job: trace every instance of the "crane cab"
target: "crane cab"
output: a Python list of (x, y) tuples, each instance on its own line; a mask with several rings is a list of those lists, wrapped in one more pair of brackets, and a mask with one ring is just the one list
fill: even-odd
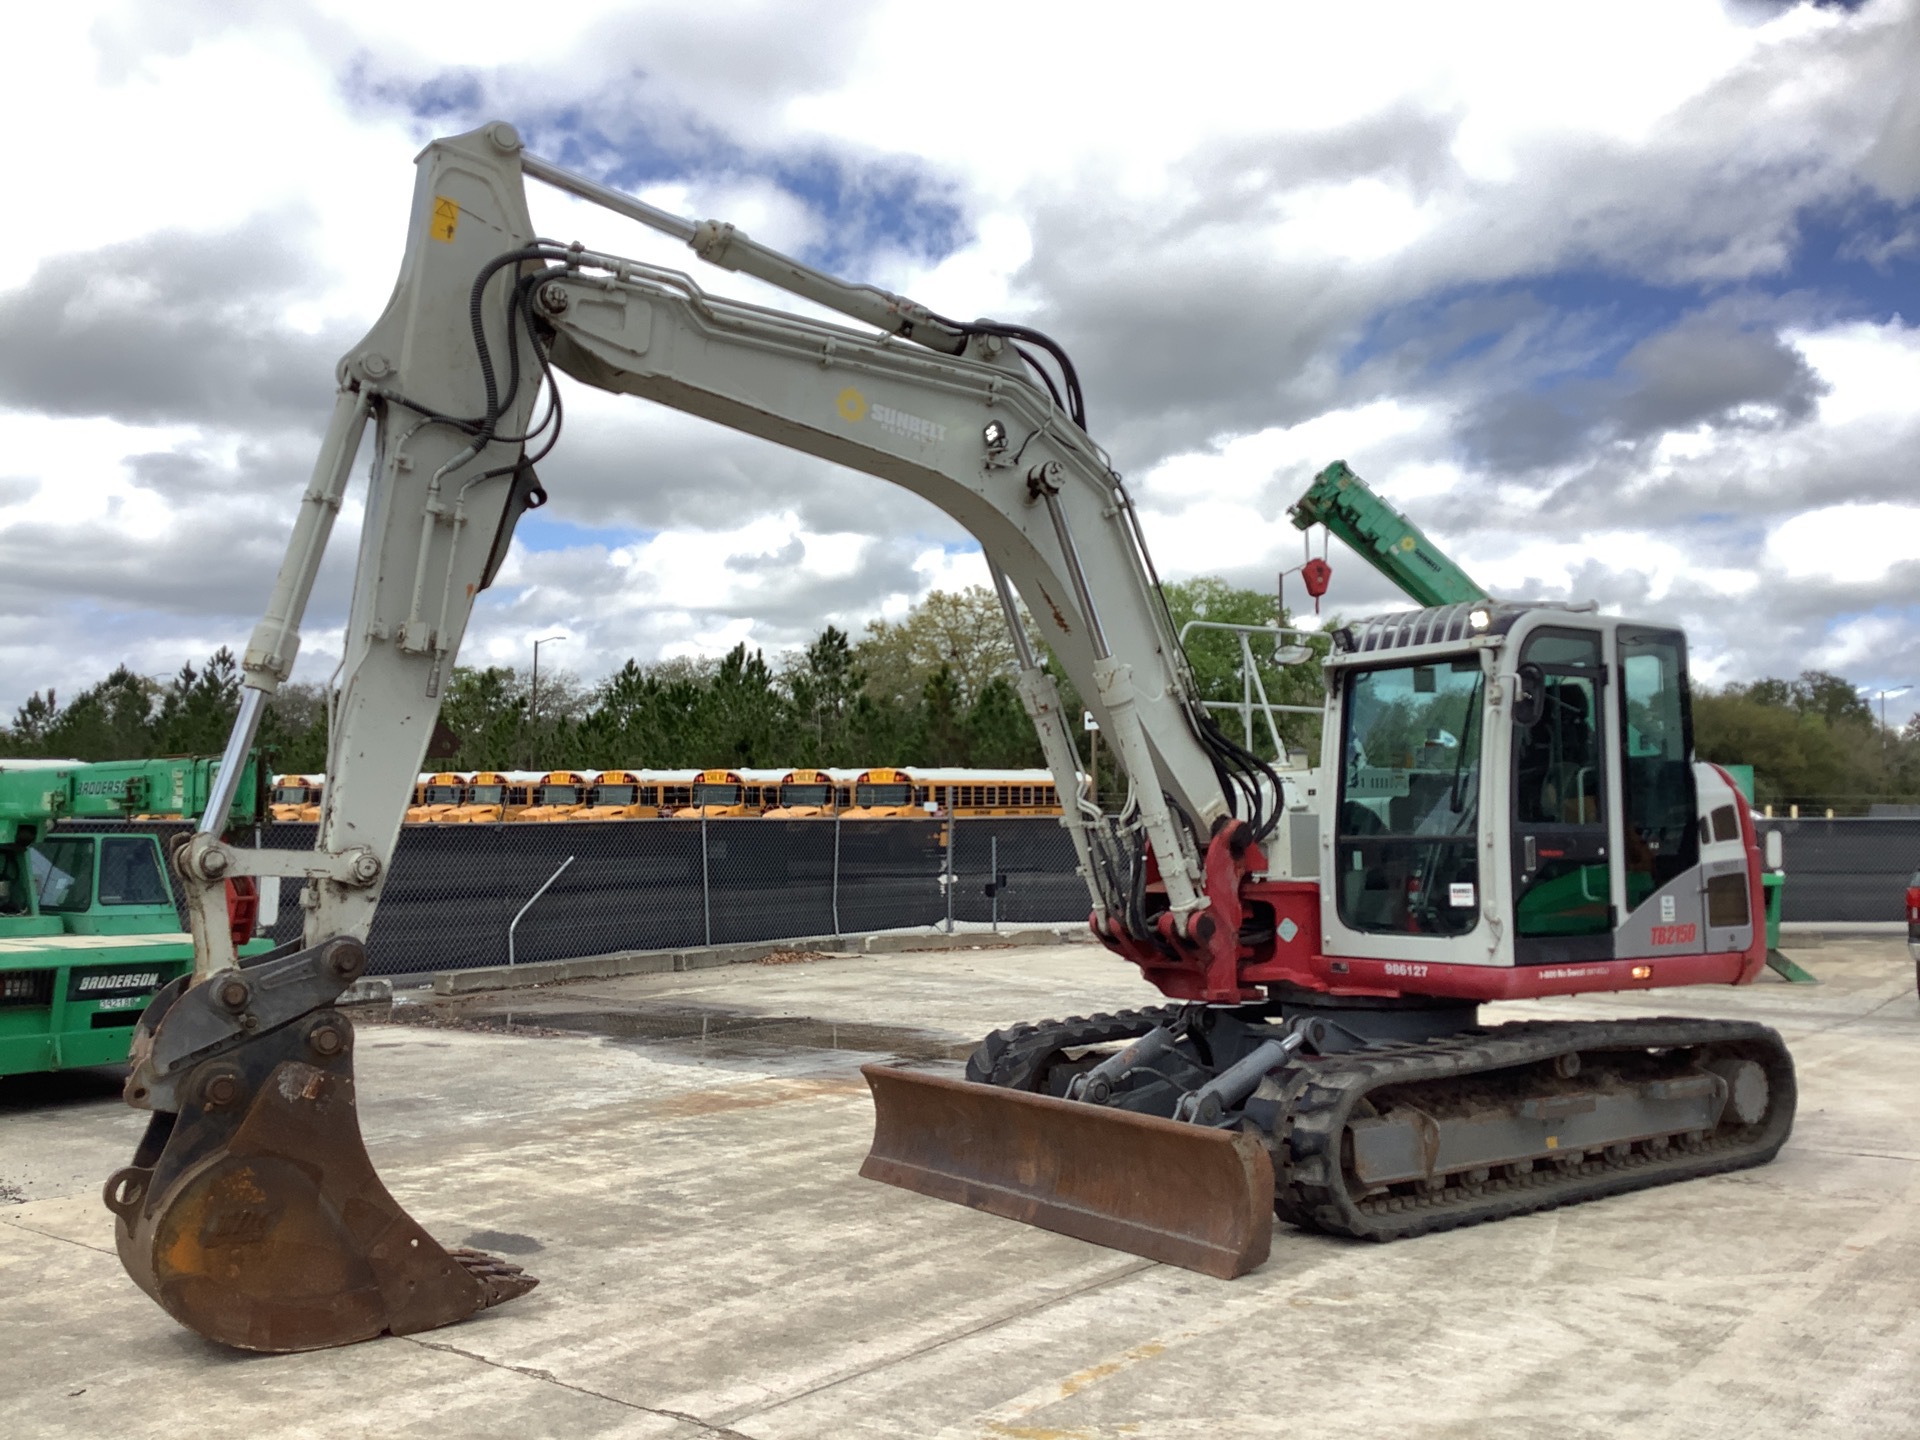
[(1322, 772), (1330, 806), (1320, 836), (1318, 988), (1361, 987), (1479, 999), (1749, 979), (1763, 962), (1758, 846), (1749, 813), (1729, 776), (1694, 761), (1685, 638), (1675, 627), (1600, 615), (1591, 608), (1474, 602), (1358, 622), (1335, 633)]

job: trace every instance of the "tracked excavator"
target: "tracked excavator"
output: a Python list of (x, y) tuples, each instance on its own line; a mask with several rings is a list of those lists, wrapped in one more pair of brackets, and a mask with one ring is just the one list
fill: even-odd
[[(1164, 1003), (995, 1031), (958, 1076), (907, 1067), (867, 1067), (877, 1116), (867, 1176), (1225, 1278), (1265, 1259), (1274, 1221), (1384, 1241), (1765, 1162), (1785, 1141), (1795, 1108), (1794, 1068), (1777, 1035), (1759, 1025), (1683, 1018), (1483, 1023), (1479, 1007), (1498, 1000), (1752, 980), (1763, 963), (1759, 848), (1732, 783), (1691, 756), (1685, 637), (1669, 626), (1558, 604), (1452, 603), (1350, 623), (1334, 631), (1319, 764), (1281, 771), (1221, 733), (1197, 701), (1129, 490), (1091, 433), (1077, 373), (1063, 348), (1023, 325), (948, 319), (904, 298), (826, 275), (717, 222), (692, 223), (534, 157), (502, 122), (428, 146), (420, 156), (405, 258), (387, 311), (339, 364), (336, 405), (268, 607), (244, 652), (245, 691), (220, 783), (236, 780), (266, 699), (293, 669), (304, 609), (364, 431), (374, 429), (371, 472), (315, 848), (300, 852), (234, 848), (208, 823), (178, 855), (195, 936), (195, 970), (158, 994), (138, 1025), (126, 1099), (151, 1115), (132, 1162), (106, 1183), (121, 1257), (132, 1278), (187, 1328), (234, 1347), (286, 1352), (431, 1329), (524, 1294), (535, 1282), (508, 1262), (436, 1243), (389, 1194), (371, 1166), (355, 1118), (352, 1026), (335, 1002), (366, 964), (363, 944), (476, 595), (496, 578), (519, 516), (546, 498), (534, 467), (558, 439), (564, 412), (554, 374), (665, 405), (899, 484), (939, 506), (980, 540), (1019, 651), (1019, 688), (1058, 780), (1098, 939), (1161, 993)], [(673, 269), (535, 235), (524, 194), (532, 178), (683, 241), (708, 263), (753, 277), (843, 319), (722, 299)], [(1124, 805), (1108, 814), (1084, 797), (1060, 695), (1017, 617), (1022, 600), (1130, 779)], [(275, 875), (303, 882), (304, 940), (258, 959), (234, 955), (224, 882)]]

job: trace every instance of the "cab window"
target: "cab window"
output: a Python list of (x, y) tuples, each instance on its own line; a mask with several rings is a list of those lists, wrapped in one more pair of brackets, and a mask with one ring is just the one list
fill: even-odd
[(1352, 929), (1384, 933), (1453, 935), (1473, 930), (1479, 915), (1477, 854), (1484, 676), (1477, 657), (1382, 668), (1353, 674), (1348, 681), (1337, 841), (1337, 902), (1341, 920)]
[(99, 870), (99, 894), (102, 905), (168, 905), (172, 900), (160, 867), (157, 847), (151, 840), (141, 837), (111, 837), (103, 840)]
[(1522, 662), (1542, 666), (1543, 709), (1539, 721), (1520, 733), (1515, 770), (1516, 812), (1521, 824), (1591, 824), (1599, 822), (1600, 779), (1605, 765), (1600, 739), (1599, 683), (1601, 658), (1598, 634), (1570, 635), (1549, 632), (1532, 637), (1525, 650)]
[(1698, 862), (1696, 803), (1691, 763), (1692, 741), (1684, 639), (1677, 631), (1620, 631), (1619, 639), (1620, 694), (1625, 842), (1629, 909)]
[(91, 905), (93, 867), (95, 846), (92, 837), (60, 837), (39, 841), (30, 852), (30, 861), (39, 910), (45, 913), (85, 912)]

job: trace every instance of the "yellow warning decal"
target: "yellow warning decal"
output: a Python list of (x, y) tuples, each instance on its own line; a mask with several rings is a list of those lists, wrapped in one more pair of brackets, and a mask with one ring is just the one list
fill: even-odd
[(868, 411), (868, 402), (858, 389), (850, 386), (841, 391), (837, 399), (837, 407), (842, 417), (851, 422), (857, 422), (865, 418)]
[(430, 238), (445, 242), (452, 242), (460, 215), (458, 203), (444, 196), (436, 196), (433, 203), (433, 214), (429, 229)]

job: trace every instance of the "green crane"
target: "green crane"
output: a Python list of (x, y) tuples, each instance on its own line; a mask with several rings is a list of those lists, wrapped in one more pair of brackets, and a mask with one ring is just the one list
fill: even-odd
[[(206, 807), (219, 760), (184, 757), (89, 764), (62, 760), (0, 760), (0, 1076), (125, 1062), (135, 1022), (159, 988), (192, 970), (194, 947), (183, 931), (158, 833), (126, 822), (196, 820)], [(252, 757), (227, 819), (236, 826), (261, 817), (261, 777), (257, 758)], [(253, 907), (229, 904), (237, 928), (254, 929)], [(246, 938), (243, 954), (261, 953), (273, 942)], [(89, 821), (87, 830), (63, 828), (60, 821)]]
[(1419, 605), (1427, 607), (1489, 600), (1490, 596), (1404, 515), (1385, 502), (1341, 460), (1324, 468), (1288, 513), (1297, 529), (1306, 530), (1319, 523), (1365, 559)]

